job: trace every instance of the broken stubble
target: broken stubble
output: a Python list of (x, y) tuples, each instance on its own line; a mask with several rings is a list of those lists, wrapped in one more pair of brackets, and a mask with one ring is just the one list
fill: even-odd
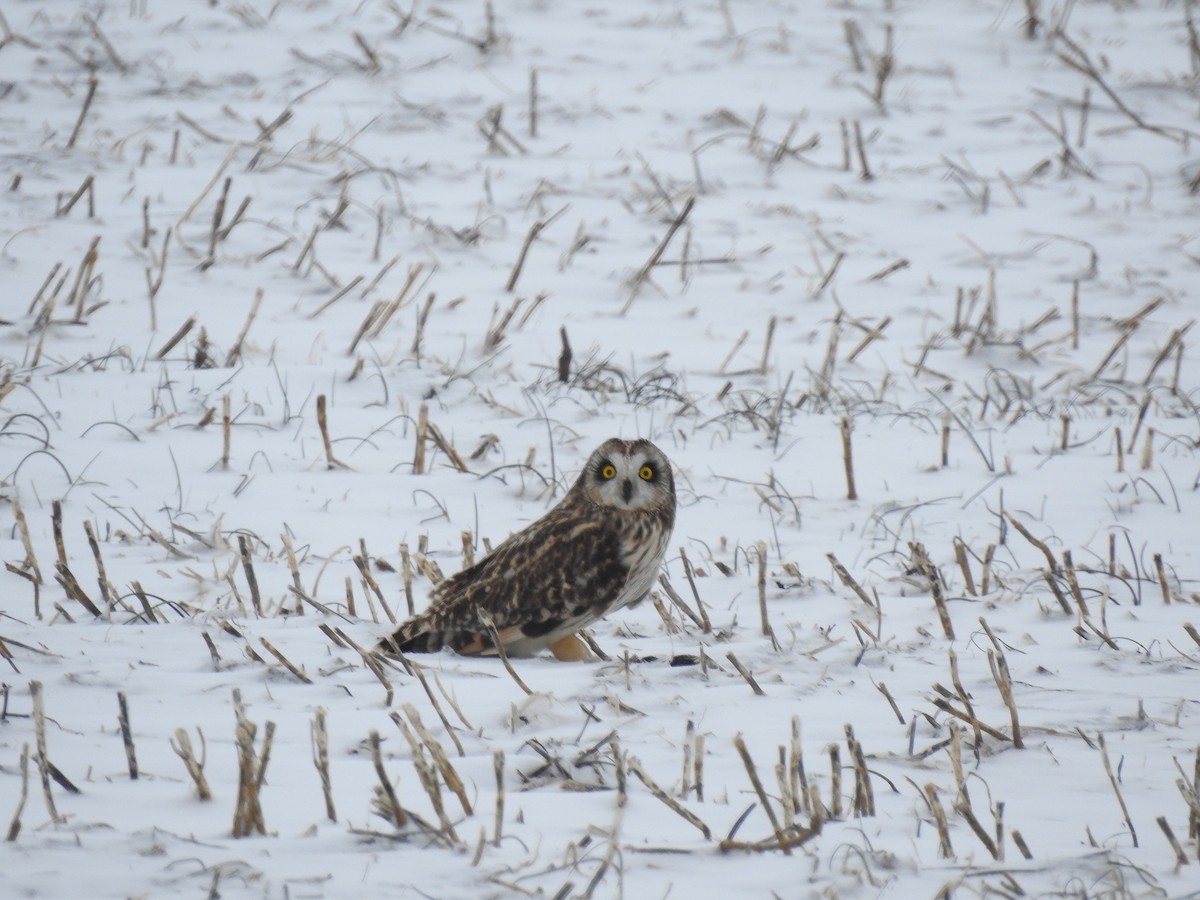
[(733, 651), (728, 651), (726, 657), (735, 669), (749, 685), (753, 691), (757, 696), (765, 696), (765, 693), (754, 678), (751, 672), (742, 664)]
[(270, 757), (275, 727), (274, 722), (268, 721), (264, 728), (261, 750), (256, 750), (255, 745), (258, 726), (247, 720), (239, 689), (233, 688), (233, 703), (236, 717), (235, 736), (239, 767), (239, 782), (232, 829), (232, 836), (236, 838), (247, 836), (253, 832), (266, 834), (261, 803), (261, 790), (265, 780), (265, 773)]
[(914, 568), (928, 581), (932, 596), (945, 637), (950, 640), (954, 640), (955, 636), (952, 621), (949, 614), (943, 587), (943, 580), (939, 570), (932, 563), (922, 543), (910, 541), (909, 545), (912, 556)]
[(693, 210), (696, 200), (695, 196), (689, 196), (683, 208), (673, 221), (651, 255), (646, 262), (633, 278), (630, 288), (630, 294), (620, 312), (622, 316), (628, 313), (645, 283), (648, 279), (650, 273), (661, 258), (673, 237), (687, 220)]
[(627, 757), (624, 764), (626, 768), (636, 776), (650, 792), (653, 796), (695, 828), (701, 832), (706, 840), (711, 840), (711, 832), (706, 823), (672, 797), (651, 778), (636, 758)]
[(130, 724), (126, 694), (122, 692), (118, 692), (119, 715), (118, 720), (126, 756), (128, 771), (131, 780), (138, 780), (138, 767), (133, 739)]
[(66, 144), (67, 149), (73, 148), (80, 134), (86, 117), (94, 99), (98, 86), (98, 78), (94, 77), (89, 78), (87, 92), (84, 99), (80, 113)]
[(181, 759), (196, 788), (198, 800), (207, 801), (211, 799), (212, 795), (203, 770), (206, 760), (206, 747), (202, 731), (197, 730), (201, 745), (201, 757), (196, 756), (187, 731), (182, 728), (177, 728), (171, 741), (171, 748)]
[(393, 786), (384, 767), (381, 750), (381, 739), (378, 730), (371, 730), (368, 739), (371, 757), (379, 782), (376, 788), (377, 793), (375, 810), (398, 829), (404, 828), (408, 821), (407, 815), (400, 805)]
[(311, 727), (312, 756), (314, 765), (317, 770), (321, 783), (327, 818), (332, 822), (336, 822), (337, 818), (331, 786), (331, 780), (329, 768), (328, 734), (326, 724), (326, 710), (322, 707), (317, 707)]
[(843, 450), (843, 463), (847, 487), (847, 500), (854, 501), (858, 499), (855, 483), (853, 464), (852, 443), (851, 435), (852, 431), (851, 422), (849, 416), (842, 416), (840, 427)]
[(1134, 848), (1139, 846), (1137, 834), (1131, 819), (1129, 811), (1121, 791), (1119, 781), (1113, 770), (1105, 741), (1104, 736), (1101, 732), (1097, 737), (1097, 742), (1101, 755), (1103, 765), (1119, 805), (1123, 817), (1131, 838)]
[(29, 774), (29, 746), (27, 742), (22, 745), (19, 767), (21, 774), (21, 788), (17, 806), (15, 810), (6, 835), (6, 842), (15, 842), (22, 828), (21, 817), (28, 796)]

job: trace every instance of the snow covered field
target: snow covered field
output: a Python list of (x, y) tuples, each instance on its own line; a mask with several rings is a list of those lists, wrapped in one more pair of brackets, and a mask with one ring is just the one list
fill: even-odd
[[(0, 516), (0, 668), (0, 895), (7, 897), (1188, 897), (1200, 887), (1200, 358), (1193, 347), (1200, 251), (1200, 28), (1185, 3), (1138, 0), (706, 2), (236, 2), (15, 0), (0, 8)], [(651, 437), (675, 465), (680, 511), (661, 592), (591, 629), (604, 658), (588, 663), (480, 660), (437, 654), (402, 665), (369, 652), (432, 584), (553, 505), (594, 446), (610, 435)]]

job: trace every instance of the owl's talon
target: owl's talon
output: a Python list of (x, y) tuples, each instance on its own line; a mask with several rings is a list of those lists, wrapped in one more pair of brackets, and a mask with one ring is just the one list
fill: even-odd
[(583, 641), (575, 634), (570, 634), (549, 645), (550, 650), (556, 659), (563, 661), (582, 661), (587, 662), (594, 661), (595, 657)]

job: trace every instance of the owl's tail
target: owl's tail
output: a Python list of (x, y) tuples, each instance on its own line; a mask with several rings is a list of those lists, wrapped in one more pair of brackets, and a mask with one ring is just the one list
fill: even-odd
[(381, 640), (377, 648), (381, 652), (386, 654), (409, 653), (426, 653), (440, 651), (445, 644), (443, 632), (433, 629), (425, 616), (416, 616), (402, 624), (393, 634)]

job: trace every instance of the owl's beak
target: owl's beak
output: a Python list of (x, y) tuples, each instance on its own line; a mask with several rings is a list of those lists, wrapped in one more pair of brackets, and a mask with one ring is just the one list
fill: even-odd
[(629, 479), (625, 479), (622, 483), (621, 488), (621, 492), (624, 502), (629, 503), (632, 497), (633, 491), (633, 484)]

